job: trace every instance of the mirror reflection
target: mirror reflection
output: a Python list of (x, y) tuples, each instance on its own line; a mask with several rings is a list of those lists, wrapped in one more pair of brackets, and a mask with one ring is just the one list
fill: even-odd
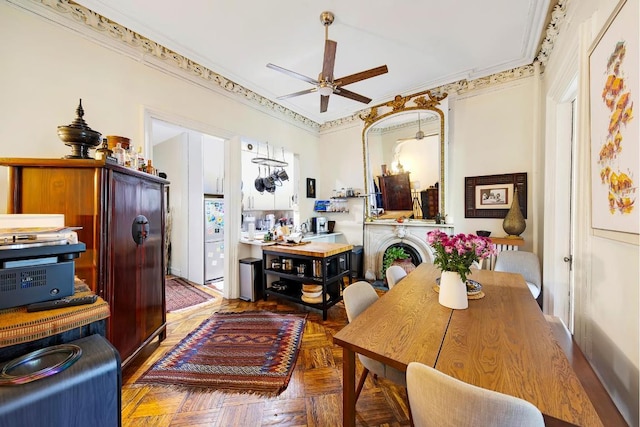
[(440, 110), (430, 105), (426, 109), (424, 105), (403, 106), (378, 115), (378, 111), (375, 106), (368, 117), (363, 117), (366, 123), (363, 133), (363, 144), (365, 164), (365, 190), (369, 197), (367, 221), (397, 219), (401, 217), (431, 221), (438, 220), (438, 214), (444, 211), (444, 139), (444, 116)]

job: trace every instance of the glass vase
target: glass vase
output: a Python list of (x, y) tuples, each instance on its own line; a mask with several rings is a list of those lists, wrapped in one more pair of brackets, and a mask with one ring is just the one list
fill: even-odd
[(440, 304), (446, 307), (454, 309), (464, 309), (468, 308), (468, 304), (466, 284), (462, 280), (460, 276), (457, 272), (447, 271), (442, 271), (440, 280), (439, 299)]

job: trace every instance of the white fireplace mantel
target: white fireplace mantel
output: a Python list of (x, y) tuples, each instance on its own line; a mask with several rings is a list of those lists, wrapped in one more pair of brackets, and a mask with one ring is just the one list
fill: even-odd
[(454, 224), (437, 224), (434, 222), (430, 222), (411, 220), (405, 220), (401, 223), (394, 220), (376, 220), (376, 221), (364, 223), (364, 263), (365, 277), (369, 277), (373, 274), (377, 279), (380, 272), (385, 251), (390, 246), (399, 243), (403, 243), (414, 248), (424, 262), (433, 263), (432, 249), (427, 243), (426, 238), (426, 234), (430, 231), (438, 229), (450, 235), (454, 233)]

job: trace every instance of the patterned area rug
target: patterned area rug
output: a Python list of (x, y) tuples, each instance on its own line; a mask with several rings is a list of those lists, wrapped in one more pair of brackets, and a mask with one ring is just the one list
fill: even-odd
[(205, 321), (158, 361), (137, 380), (138, 383), (150, 383), (203, 388), (234, 392), (275, 396), (285, 390), (289, 382), (297, 357), (307, 314), (274, 313), (263, 311), (233, 313), (217, 313)]
[(167, 277), (165, 280), (166, 304), (166, 308), (167, 312), (174, 312), (197, 306), (207, 302), (215, 298), (215, 296), (195, 287), (186, 280), (178, 277)]

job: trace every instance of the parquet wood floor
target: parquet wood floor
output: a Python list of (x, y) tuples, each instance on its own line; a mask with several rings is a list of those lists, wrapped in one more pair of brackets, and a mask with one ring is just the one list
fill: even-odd
[[(172, 427), (237, 426), (310, 426), (325, 427), (342, 425), (342, 349), (332, 344), (332, 336), (348, 323), (342, 302), (334, 306), (328, 311), (328, 320), (322, 321), (322, 311), (270, 297), (268, 301), (260, 301), (255, 303), (219, 298), (209, 304), (183, 312), (168, 314), (167, 338), (161, 343), (154, 340), (123, 372), (122, 409), (122, 423), (123, 427), (136, 426)], [(165, 387), (134, 384), (135, 380), (159, 358), (204, 320), (219, 311), (244, 311), (249, 310), (292, 311), (309, 312), (304, 332), (299, 355), (291, 380), (286, 390), (277, 397), (269, 398), (247, 394), (235, 394), (175, 389)], [(357, 403), (357, 426), (410, 426), (406, 389), (383, 379), (374, 379), (370, 374)], [(357, 375), (362, 373), (362, 366), (358, 364)]]

